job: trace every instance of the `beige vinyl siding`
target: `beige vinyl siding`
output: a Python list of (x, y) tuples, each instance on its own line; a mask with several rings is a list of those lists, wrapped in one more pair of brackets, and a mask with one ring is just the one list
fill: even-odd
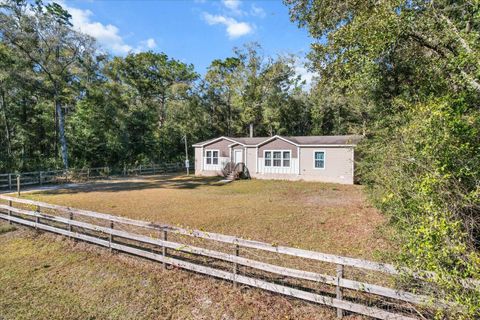
[(202, 154), (202, 148), (200, 147), (195, 147), (195, 175), (201, 175), (202, 171), (202, 163), (203, 159)]
[(290, 150), (291, 152), (291, 157), (293, 158), (297, 158), (297, 147), (293, 144), (277, 138), (262, 145), (258, 147), (258, 157), (263, 157), (264, 155), (264, 151), (267, 150)]
[(229, 145), (233, 143), (232, 142), (228, 140), (224, 139), (218, 141), (204, 146), (204, 150), (219, 150), (220, 152), (220, 157), (229, 157)]
[[(307, 146), (298, 147), (294, 144), (276, 137), (275, 139), (259, 146), (246, 146), (224, 139), (208, 144), (203, 147), (195, 147), (195, 174), (209, 176), (222, 174), (222, 170), (227, 162), (231, 160), (234, 155), (234, 150), (242, 149), (243, 153), (243, 160), (253, 178), (316, 181), (347, 184), (354, 184), (354, 149), (350, 146), (335, 146), (323, 145), (319, 147)], [(283, 167), (283, 161), (281, 167), (270, 166), (266, 168), (264, 156), (266, 151), (290, 151), (290, 167)], [(205, 155), (208, 150), (219, 150), (219, 160), (217, 165), (207, 165), (205, 162)], [(321, 151), (325, 152), (325, 168), (315, 168), (314, 151)]]
[[(222, 169), (225, 167), (226, 163), (230, 161), (230, 150), (229, 146), (232, 142), (226, 139), (221, 139), (221, 140), (205, 145), (203, 149), (202, 162), (203, 160), (203, 170), (199, 173), (202, 175), (219, 175), (222, 173)], [(206, 158), (207, 151), (218, 151), (219, 155), (218, 156), (218, 163), (216, 164), (211, 163), (209, 164), (207, 163)]]
[(246, 165), (251, 175), (253, 175), (255, 174), (257, 169), (256, 166), (256, 147), (247, 147), (246, 158), (245, 156), (246, 164)]
[[(353, 149), (350, 147), (302, 147), (300, 153), (301, 153), (300, 166), (300, 176), (305, 180), (313, 180), (338, 183), (353, 184), (354, 177), (353, 170)], [(314, 151), (325, 151), (325, 166), (322, 170), (314, 167)]]
[[(285, 175), (288, 176), (294, 174), (298, 174), (298, 164), (299, 164), (297, 151), (297, 147), (293, 144), (278, 138), (261, 145), (258, 149), (258, 157), (257, 170), (258, 174), (268, 174), (266, 175), (275, 174)], [(281, 166), (273, 166), (273, 152), (281, 152), (283, 156), (283, 151), (290, 151), (290, 166), (285, 167), (282, 160)], [(270, 166), (265, 166), (265, 151), (272, 151), (272, 161)]]

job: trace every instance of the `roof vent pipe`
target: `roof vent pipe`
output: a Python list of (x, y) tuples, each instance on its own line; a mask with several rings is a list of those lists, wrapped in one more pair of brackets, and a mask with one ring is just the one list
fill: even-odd
[(249, 126), (250, 138), (253, 138), (253, 125), (252, 122)]

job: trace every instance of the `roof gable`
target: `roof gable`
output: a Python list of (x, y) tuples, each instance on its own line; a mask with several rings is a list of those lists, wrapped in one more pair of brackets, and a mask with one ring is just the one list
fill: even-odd
[(208, 140), (192, 145), (194, 147), (200, 147), (208, 145), (215, 142), (219, 141), (223, 139), (227, 140), (233, 143), (234, 143), (238, 142), (236, 141), (231, 138), (223, 136), (220, 137)]
[(296, 146), (298, 146), (298, 144), (292, 141), (291, 140), (281, 136), (276, 135), (274, 136), (269, 138), (261, 142), (256, 145), (257, 147), (263, 145), (267, 143), (275, 140), (278, 139), (282, 140), (288, 143), (292, 144)]

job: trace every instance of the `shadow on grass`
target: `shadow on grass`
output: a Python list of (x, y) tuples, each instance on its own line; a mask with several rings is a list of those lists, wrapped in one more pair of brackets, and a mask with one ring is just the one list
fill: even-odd
[(162, 175), (160, 176), (144, 176), (124, 178), (115, 178), (108, 180), (89, 182), (72, 187), (47, 190), (36, 192), (38, 194), (52, 195), (65, 194), (70, 194), (94, 192), (114, 192), (134, 190), (159, 189), (194, 189), (205, 186), (224, 186), (226, 183), (220, 182), (222, 177), (190, 177), (178, 175)]
[(0, 235), (3, 234), (13, 231), (15, 231), (17, 228), (15, 226), (5, 223), (1, 223), (0, 221)]

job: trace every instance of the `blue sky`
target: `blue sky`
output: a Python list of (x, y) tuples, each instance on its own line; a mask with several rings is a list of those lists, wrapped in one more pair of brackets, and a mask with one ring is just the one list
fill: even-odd
[[(312, 40), (305, 29), (300, 29), (289, 20), (288, 9), (280, 0), (215, 0), (176, 0), (124, 1), (107, 0), (101, 1), (83, 0), (56, 0), (72, 13), (74, 27), (96, 38), (101, 46), (110, 53), (117, 55), (149, 50), (164, 52), (169, 56), (194, 65), (197, 71), (203, 74), (212, 60), (232, 56), (232, 47), (239, 47), (246, 43), (255, 41), (261, 44), (264, 50), (264, 54), (272, 56), (292, 53), (304, 57), (309, 50)], [(299, 61), (297, 72), (307, 79), (311, 76)]]

